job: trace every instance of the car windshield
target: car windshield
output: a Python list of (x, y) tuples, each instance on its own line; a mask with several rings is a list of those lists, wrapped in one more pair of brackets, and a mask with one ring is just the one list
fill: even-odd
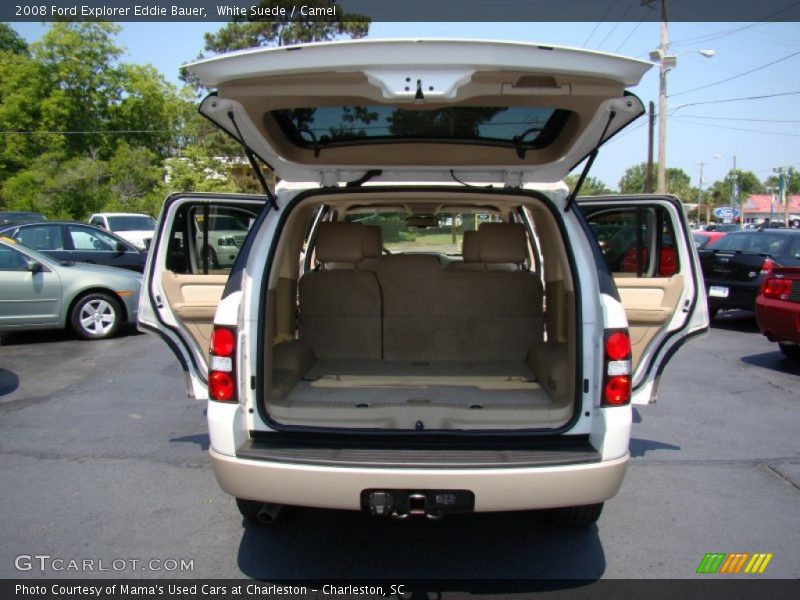
[(779, 254), (789, 241), (790, 237), (785, 235), (771, 233), (763, 231), (754, 231), (752, 232), (734, 233), (727, 235), (719, 240), (714, 244), (713, 249), (719, 251), (736, 251), (772, 255)]
[(111, 216), (107, 218), (110, 230), (115, 231), (149, 231), (155, 229), (155, 221), (152, 217), (144, 215), (131, 215), (127, 216)]

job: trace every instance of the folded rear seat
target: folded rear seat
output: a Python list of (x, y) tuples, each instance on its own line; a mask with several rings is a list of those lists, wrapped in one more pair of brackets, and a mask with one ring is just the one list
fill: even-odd
[[(382, 311), (381, 292), (375, 273), (370, 270), (359, 269), (359, 265), (364, 258), (365, 228), (362, 224), (338, 222), (325, 222), (320, 224), (316, 240), (315, 252), (319, 266), (317, 270), (305, 273), (299, 283), (299, 338), (308, 342), (318, 359), (381, 359), (381, 319)], [(331, 270), (328, 265), (336, 265)]]

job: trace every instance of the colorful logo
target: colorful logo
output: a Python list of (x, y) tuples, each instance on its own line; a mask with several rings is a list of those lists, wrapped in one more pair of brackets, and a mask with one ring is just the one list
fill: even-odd
[(773, 553), (706, 553), (698, 567), (696, 572), (700, 574), (712, 574), (716, 573), (727, 574), (763, 574), (767, 567), (773, 557)]

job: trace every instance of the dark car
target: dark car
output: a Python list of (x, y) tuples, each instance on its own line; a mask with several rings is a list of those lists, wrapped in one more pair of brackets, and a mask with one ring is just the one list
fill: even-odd
[(756, 303), (756, 315), (760, 330), (770, 341), (777, 342), (781, 351), (788, 357), (800, 361), (800, 268), (787, 268), (776, 268), (765, 280), (760, 290)]
[(97, 264), (128, 269), (143, 273), (147, 255), (131, 244), (118, 236), (95, 226), (77, 222), (48, 222), (18, 224), (0, 228), (0, 235), (12, 238), (24, 245), (59, 260)]
[(47, 221), (46, 217), (41, 213), (22, 211), (0, 211), (0, 227), (14, 224)]
[(755, 300), (762, 282), (771, 272), (773, 268), (785, 266), (800, 266), (800, 231), (788, 229), (766, 229), (762, 230), (744, 230), (729, 233), (709, 248), (698, 251), (707, 289), (710, 316), (713, 317), (720, 309), (738, 309), (755, 310)]

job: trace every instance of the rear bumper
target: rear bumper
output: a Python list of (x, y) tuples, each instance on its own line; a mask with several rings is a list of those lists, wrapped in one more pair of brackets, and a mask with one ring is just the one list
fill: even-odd
[(756, 314), (759, 327), (762, 333), (772, 341), (800, 343), (800, 303), (777, 299), (766, 298), (759, 296), (756, 303)]
[[(713, 308), (726, 309), (734, 309), (755, 310), (755, 302), (759, 291), (761, 278), (756, 282), (748, 283), (738, 283), (726, 281), (720, 281), (706, 280), (706, 289), (709, 306)], [(711, 286), (717, 286), (726, 287), (730, 290), (728, 297), (724, 298), (710, 296), (708, 292)]]
[(210, 454), (215, 474), (222, 489), (235, 497), (279, 504), (336, 509), (359, 510), (361, 506), (361, 492), (366, 489), (439, 490), (469, 490), (475, 494), (475, 512), (523, 510), (582, 505), (602, 502), (614, 496), (621, 485), (629, 459), (629, 454), (616, 459), (591, 463), (523, 468), (380, 468), (325, 466), (246, 459), (220, 454), (212, 448)]

